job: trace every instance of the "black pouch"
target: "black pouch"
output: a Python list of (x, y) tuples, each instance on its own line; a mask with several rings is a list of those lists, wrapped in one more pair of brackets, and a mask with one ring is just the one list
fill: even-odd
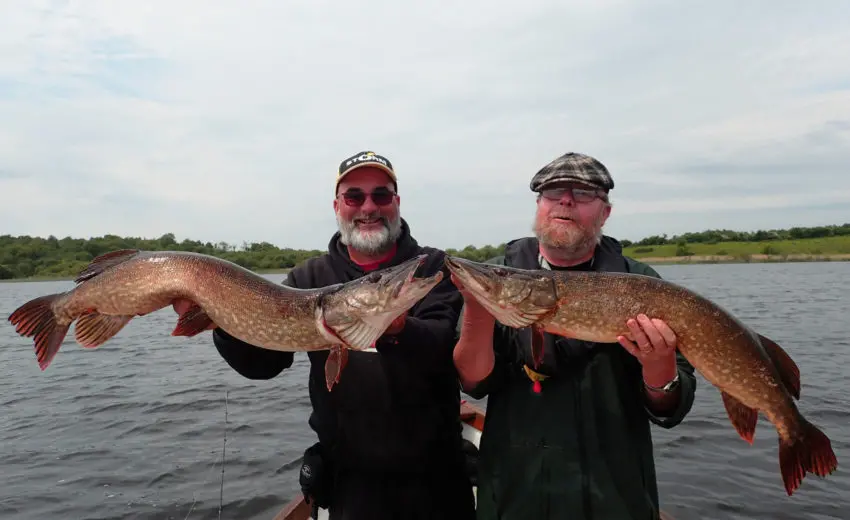
[(333, 482), (333, 472), (330, 461), (322, 444), (319, 441), (305, 451), (299, 477), (299, 481), (302, 493), (309, 504), (326, 509), (330, 506), (331, 495)]
[(462, 439), (462, 450), (463, 454), (465, 471), (467, 476), (470, 480), (472, 486), (478, 486), (478, 467), (479, 451), (475, 444), (466, 439)]

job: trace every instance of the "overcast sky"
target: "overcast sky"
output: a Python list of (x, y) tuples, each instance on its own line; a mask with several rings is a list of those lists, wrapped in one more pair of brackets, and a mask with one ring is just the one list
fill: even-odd
[(845, 0), (716, 2), (626, 1), (418, 2), (237, 1), (88, 1), (82, 2), (7, 2), (0, 34), (0, 234), (86, 237), (107, 234), (155, 237), (171, 231), (182, 238), (236, 243), (265, 240), (280, 246), (323, 249), (336, 228), (332, 205), (334, 172), (343, 157), (368, 148), (389, 157), (398, 171), (402, 213), (420, 242), (443, 248), (493, 244), (529, 234), (535, 204), (527, 183), (540, 166), (568, 150), (594, 155), (610, 169), (615, 180), (614, 208), (605, 231), (620, 239), (719, 228), (745, 230), (850, 223), (850, 3)]

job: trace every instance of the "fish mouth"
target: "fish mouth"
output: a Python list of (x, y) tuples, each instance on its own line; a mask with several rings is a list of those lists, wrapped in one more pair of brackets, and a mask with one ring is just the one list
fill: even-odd
[(441, 281), (443, 274), (440, 270), (433, 275), (421, 278), (415, 276), (416, 272), (426, 261), (427, 255), (423, 254), (407, 260), (397, 265), (373, 272), (354, 282), (339, 286), (324, 302), (317, 317), (318, 324), (334, 333), (327, 338), (332, 342), (338, 339), (350, 348), (363, 349), (371, 346), (397, 317), (405, 313)]
[(457, 277), (466, 287), (479, 289), (481, 291), (488, 293), (494, 289), (493, 279), (494, 274), (490, 268), (484, 264), (468, 260), (458, 257), (447, 255), (444, 262), (449, 271)]
[(398, 265), (385, 270), (379, 283), (383, 286), (383, 290), (390, 289), (383, 299), (385, 312), (397, 313), (402, 309), (406, 311), (422, 298), (442, 280), (443, 274), (440, 270), (431, 276), (423, 277), (416, 277), (417, 270), (426, 262), (427, 254), (421, 254), (405, 261)]
[(411, 258), (395, 266), (388, 268), (381, 273), (381, 282), (388, 284), (398, 284), (399, 286), (396, 291), (405, 284), (410, 283), (415, 279), (415, 274), (419, 268), (423, 265), (427, 257), (426, 253)]
[(385, 289), (389, 289), (389, 299), (396, 300), (410, 296), (411, 291), (417, 294), (421, 292), (426, 293), (441, 280), (442, 273), (433, 276), (422, 278), (416, 278), (416, 272), (426, 262), (427, 254), (420, 254), (394, 266), (375, 272), (367, 276), (372, 283), (380, 284)]
[(504, 266), (484, 264), (456, 257), (446, 256), (445, 263), (448, 269), (492, 316), (505, 325), (516, 328), (524, 328), (534, 323), (551, 310), (551, 306), (541, 306), (527, 301), (533, 291), (533, 285), (529, 285), (523, 290), (510, 295), (505, 293), (502, 280), (510, 277), (515, 282), (529, 282), (537, 284), (541, 282), (523, 271)]

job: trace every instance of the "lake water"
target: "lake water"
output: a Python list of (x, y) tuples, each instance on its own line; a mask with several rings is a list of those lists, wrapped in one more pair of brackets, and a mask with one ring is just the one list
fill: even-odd
[[(0, 518), (27, 520), (50, 518), (86, 519), (129, 518), (184, 519), (218, 518), (220, 499), (223, 505), (222, 518), (271, 519), (298, 489), (299, 456), (315, 440), (306, 423), (309, 411), (306, 355), (297, 355), (294, 367), (273, 380), (254, 382), (238, 376), (217, 354), (208, 333), (191, 339), (168, 336), (176, 321), (170, 308), (136, 320), (100, 349), (88, 350), (74, 344), (71, 333), (51, 366), (44, 373), (38, 369), (30, 340), (17, 336), (6, 319), (16, 306), (35, 296), (71, 288), (71, 282), (0, 283), (0, 407)], [(850, 519), (850, 303), (850, 262), (823, 263), (657, 266), (662, 276), (704, 294), (786, 348), (802, 371), (801, 412), (829, 435), (840, 464), (837, 471), (825, 481), (809, 474), (793, 498), (785, 494), (778, 467), (777, 436), (771, 424), (761, 417), (753, 447), (740, 439), (728, 421), (717, 391), (700, 377), (694, 409), (682, 425), (670, 431), (653, 428), (662, 506), (677, 519)], [(267, 276), (277, 282), (283, 275)]]

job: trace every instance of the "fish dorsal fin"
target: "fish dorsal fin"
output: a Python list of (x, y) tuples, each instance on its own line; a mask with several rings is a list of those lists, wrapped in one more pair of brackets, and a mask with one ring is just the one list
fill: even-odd
[(799, 400), (801, 388), (800, 373), (799, 368), (787, 352), (776, 343), (770, 339), (758, 333), (762, 345), (776, 367), (779, 374), (784, 385), (789, 392), (795, 399)]
[(112, 266), (125, 262), (141, 251), (137, 249), (122, 249), (109, 252), (95, 257), (78, 275), (73, 281), (77, 284), (92, 278), (98, 275)]

